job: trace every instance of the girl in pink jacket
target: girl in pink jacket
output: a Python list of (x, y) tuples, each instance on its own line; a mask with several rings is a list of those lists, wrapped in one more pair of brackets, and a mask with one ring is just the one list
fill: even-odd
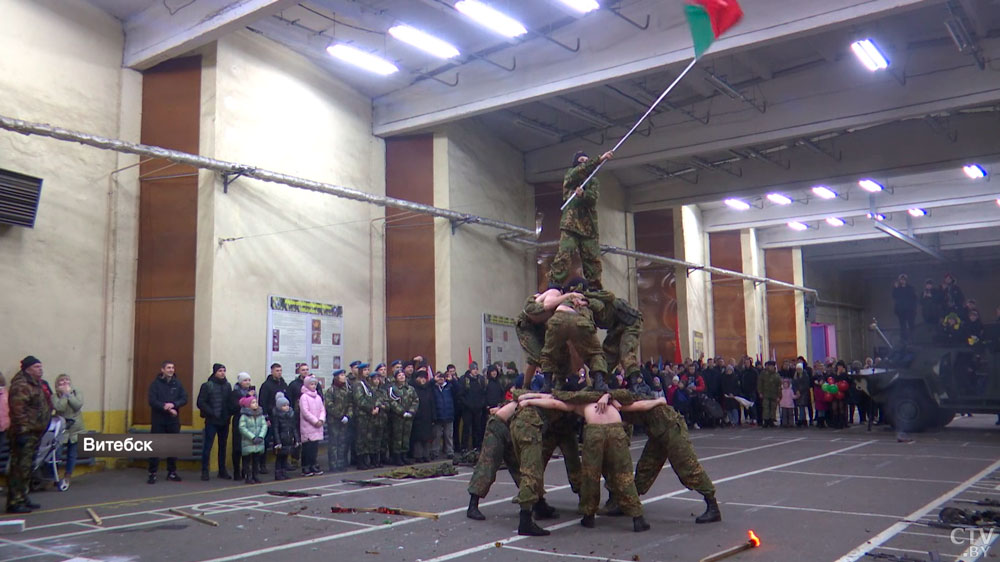
[(311, 476), (323, 474), (317, 463), (317, 457), (319, 442), (323, 439), (326, 414), (323, 398), (317, 391), (318, 380), (314, 377), (309, 375), (304, 381), (298, 407), (300, 414), (300, 430), (302, 445), (302, 476)]

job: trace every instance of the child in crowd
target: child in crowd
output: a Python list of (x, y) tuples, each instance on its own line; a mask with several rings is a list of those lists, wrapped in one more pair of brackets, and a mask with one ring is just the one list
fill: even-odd
[(275, 407), (271, 417), (272, 429), (270, 434), (276, 456), (275, 469), (275, 481), (287, 480), (288, 460), (289, 452), (300, 444), (299, 422), (296, 418), (295, 412), (292, 408), (289, 401), (283, 392), (276, 392), (275, 397)]
[(65, 430), (60, 441), (65, 447), (65, 480), (69, 482), (74, 471), (77, 457), (79, 435), (85, 431), (82, 413), (83, 405), (83, 397), (81, 392), (73, 388), (70, 376), (66, 374), (62, 374), (57, 377), (56, 382), (55, 396), (53, 396), (53, 404), (55, 412), (65, 420)]
[(302, 476), (311, 476), (324, 474), (317, 463), (317, 456), (319, 443), (323, 438), (323, 428), (326, 418), (326, 411), (323, 399), (317, 391), (318, 381), (314, 376), (307, 376), (302, 389), (302, 394), (299, 401), (300, 417), (300, 433), (302, 441)]
[(788, 378), (783, 378), (781, 382), (781, 396), (779, 400), (781, 427), (792, 427), (795, 416), (795, 401), (799, 398), (799, 394), (792, 389), (791, 384), (792, 380)]
[(246, 484), (259, 483), (258, 472), (264, 452), (264, 440), (267, 434), (267, 425), (262, 410), (259, 406), (257, 398), (253, 395), (244, 397), (239, 400), (240, 412), (239, 430), (242, 438), (241, 443), (242, 463), (244, 480)]
[(814, 376), (814, 381), (813, 390), (816, 428), (822, 428), (827, 427), (827, 412), (829, 408), (829, 403), (826, 397), (826, 392), (821, 388), (825, 381), (822, 376)]

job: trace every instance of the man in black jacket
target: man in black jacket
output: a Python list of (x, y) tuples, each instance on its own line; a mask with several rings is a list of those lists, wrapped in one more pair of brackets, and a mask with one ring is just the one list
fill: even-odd
[[(188, 403), (188, 396), (183, 386), (175, 376), (175, 363), (168, 360), (162, 362), (160, 373), (151, 383), (147, 395), (151, 411), (151, 434), (163, 433), (168, 434), (175, 434), (180, 432), (179, 410)], [(148, 471), (148, 484), (155, 484), (159, 463), (159, 458), (149, 458)], [(182, 481), (176, 471), (176, 457), (167, 457), (168, 480), (175, 481)]]
[(457, 386), (460, 390), (457, 401), (461, 404), (462, 432), (460, 443), (463, 451), (478, 449), (481, 445), (483, 437), (483, 416), (486, 406), (486, 382), (480, 373), (477, 362), (472, 362), (468, 370), (458, 380)]
[(747, 415), (752, 416), (752, 419), (748, 420), (759, 425), (762, 422), (761, 417), (761, 410), (757, 390), (758, 370), (754, 367), (752, 359), (745, 357), (742, 371), (740, 375), (741, 381), (741, 396), (754, 403)]
[[(287, 389), (287, 384), (283, 378), (282, 366), (278, 363), (273, 363), (270, 367), (270, 374), (267, 379), (263, 382), (258, 392), (259, 405), (263, 410), (268, 427), (268, 434), (264, 443), (270, 443), (274, 442), (271, 418), (275, 405), (275, 397), (278, 392), (286, 393)], [(265, 454), (261, 456), (260, 473), (266, 474), (266, 449)]]
[(229, 431), (229, 422), (230, 412), (228, 406), (228, 398), (232, 392), (232, 388), (226, 379), (226, 366), (216, 363), (213, 367), (213, 373), (206, 382), (201, 385), (196, 403), (201, 416), (205, 421), (204, 435), (202, 455), (202, 469), (201, 480), (209, 481), (210, 453), (217, 435), (218, 437), (218, 478), (231, 479), (232, 477), (226, 470), (226, 443)]

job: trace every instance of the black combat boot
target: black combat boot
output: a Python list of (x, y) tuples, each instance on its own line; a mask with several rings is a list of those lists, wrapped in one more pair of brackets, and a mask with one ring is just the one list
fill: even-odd
[(633, 518), (633, 528), (634, 532), (641, 532), (646, 531), (650, 529), (650, 525), (646, 521), (642, 515)]
[(699, 524), (715, 522), (721, 521), (722, 517), (716, 498), (713, 496), (705, 496), (704, 498), (707, 506), (706, 511), (695, 519), (695, 522)]
[(586, 528), (595, 528), (595, 515), (584, 515), (580, 522), (581, 525)]
[(520, 511), (520, 520), (518, 530), (518, 534), (524, 536), (546, 536), (550, 535), (550, 532), (538, 526), (532, 518), (532, 510), (522, 508)]
[(486, 519), (479, 509), (478, 505), (480, 500), (479, 496), (470, 493), (470, 498), (469, 505), (467, 511), (466, 516), (471, 519), (481, 521)]
[(545, 498), (540, 498), (533, 507), (533, 513), (534, 517), (540, 520), (547, 519), (554, 519), (559, 517), (557, 510), (546, 502)]

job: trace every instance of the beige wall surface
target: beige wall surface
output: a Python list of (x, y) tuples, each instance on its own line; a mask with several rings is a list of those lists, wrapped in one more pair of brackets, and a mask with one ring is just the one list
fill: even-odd
[[(135, 275), (137, 188), (135, 169), (112, 175), (113, 170), (135, 163), (137, 159), (71, 143), (0, 132), (0, 167), (45, 179), (35, 228), (0, 227), (0, 292), (5, 321), (0, 322), (0, 369), (9, 377), (16, 373), (18, 359), (30, 353), (42, 359), (50, 383), (61, 372), (69, 373), (84, 395), (89, 429), (123, 430), (130, 392), (132, 327)], [(0, 115), (43, 122), (110, 137), (138, 140), (139, 75), (120, 68), (124, 37), (120, 22), (82, 0), (10, 0), (3, 3), (0, 36)]]
[[(521, 246), (498, 242), (496, 230), (472, 226), (460, 226), (453, 236), (449, 221), (435, 220), (435, 259), (437, 265), (450, 264), (450, 269), (439, 270), (438, 303), (436, 310), (437, 363), (443, 366), (450, 362), (464, 367), (470, 346), (474, 358), (481, 361), (483, 312), (516, 317), (526, 296), (533, 292), (535, 264)], [(534, 192), (523, 180), (523, 159), (521, 153), (497, 138), (484, 126), (475, 121), (468, 121), (460, 125), (452, 125), (437, 133), (435, 140), (435, 205), (525, 226), (534, 225)], [(444, 191), (440, 150), (446, 148), (447, 200)], [(439, 278), (446, 273), (450, 279), (442, 283)]]
[[(202, 190), (210, 190), (212, 214), (200, 217), (199, 229), (211, 233), (198, 249), (211, 252), (211, 260), (198, 266), (212, 268), (211, 273), (199, 271), (198, 300), (210, 302), (211, 314), (199, 316), (196, 332), (197, 341), (211, 341), (196, 349), (196, 363), (207, 378), (212, 362), (224, 362), (231, 372), (249, 371), (257, 385), (266, 377), (267, 295), (287, 296), (344, 306), (344, 346), (346, 358), (384, 359), (384, 262), (380, 207), (267, 182), (239, 178), (224, 195), (221, 181), (214, 177)], [(203, 131), (211, 127), (215, 157), (378, 194), (385, 194), (384, 141), (371, 135), (371, 102), (364, 96), (355, 92), (306, 59), (274, 43), (242, 31), (217, 42), (213, 84), (214, 94), (202, 96), (215, 109), (203, 119)], [(323, 366), (317, 373), (329, 378), (331, 366)], [(219, 243), (219, 239), (241, 238)]]

